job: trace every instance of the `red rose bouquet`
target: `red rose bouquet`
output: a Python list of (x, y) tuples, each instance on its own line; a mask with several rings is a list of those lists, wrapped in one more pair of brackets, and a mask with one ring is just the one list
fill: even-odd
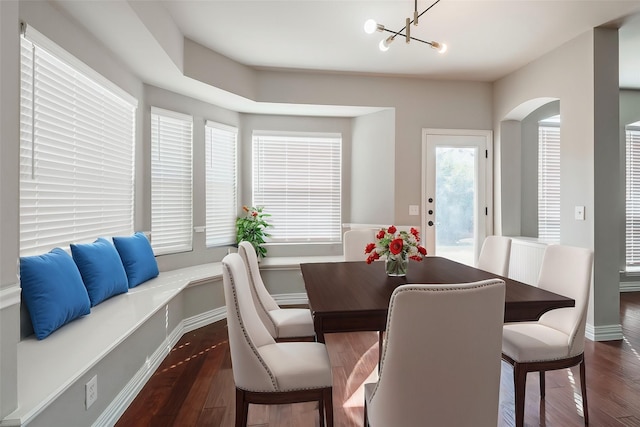
[(365, 251), (368, 256), (366, 260), (368, 264), (382, 257), (386, 257), (387, 267), (387, 273), (391, 275), (406, 275), (406, 267), (409, 258), (420, 262), (427, 253), (426, 249), (419, 244), (420, 240), (419, 233), (416, 229), (412, 227), (409, 232), (403, 231), (398, 231), (394, 225), (387, 228), (383, 228), (376, 234), (376, 242), (370, 243), (366, 246)]

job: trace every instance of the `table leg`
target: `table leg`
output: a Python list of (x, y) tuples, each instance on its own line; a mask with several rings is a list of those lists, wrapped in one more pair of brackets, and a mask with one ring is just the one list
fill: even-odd
[(314, 315), (314, 326), (316, 337), (316, 341), (320, 343), (326, 343), (323, 330), (322, 320), (320, 316)]

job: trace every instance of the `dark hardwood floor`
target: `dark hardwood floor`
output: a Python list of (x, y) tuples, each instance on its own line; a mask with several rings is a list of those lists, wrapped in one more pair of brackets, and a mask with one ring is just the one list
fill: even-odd
[[(180, 426), (233, 426), (235, 393), (225, 321), (185, 334), (117, 423), (116, 427), (147, 426), (159, 427)], [(625, 340), (613, 342), (592, 342), (587, 340), (585, 352), (590, 426), (640, 426), (640, 292), (621, 294), (621, 315)], [(328, 334), (326, 340), (333, 368), (335, 426), (340, 427), (361, 426), (363, 413), (362, 383), (377, 379), (376, 366), (378, 355), (377, 333), (349, 333), (345, 334)], [(528, 375), (525, 426), (567, 427), (583, 425), (578, 370), (574, 369), (546, 373), (546, 400), (539, 400), (538, 374)], [(318, 425), (317, 412), (314, 402), (293, 405), (267, 406), (250, 405), (249, 427), (301, 427)], [(502, 363), (499, 427), (513, 426), (513, 391), (511, 366)]]

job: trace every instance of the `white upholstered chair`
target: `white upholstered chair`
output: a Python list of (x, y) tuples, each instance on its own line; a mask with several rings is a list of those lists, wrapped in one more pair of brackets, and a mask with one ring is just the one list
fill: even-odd
[(526, 378), (528, 372), (540, 372), (540, 397), (545, 398), (545, 371), (568, 368), (579, 364), (584, 422), (588, 425), (588, 416), (584, 356), (584, 348), (585, 330), (593, 261), (592, 250), (560, 245), (550, 245), (545, 250), (538, 282), (538, 287), (575, 299), (575, 307), (556, 309), (543, 314), (537, 322), (512, 323), (504, 326), (502, 350), (502, 359), (511, 364), (514, 372), (516, 426), (523, 427), (525, 400)]
[(236, 427), (246, 427), (249, 404), (281, 404), (313, 401), (317, 401), (321, 427), (325, 425), (329, 427), (333, 426), (332, 385), (332, 374), (328, 354), (324, 344), (315, 342), (291, 342), (277, 343), (268, 331), (258, 315), (250, 294), (247, 272), (240, 255), (232, 252), (223, 259), (223, 280), (233, 375), (236, 388)]
[(365, 253), (365, 248), (368, 243), (375, 242), (375, 237), (377, 230), (372, 228), (356, 228), (345, 232), (343, 236), (343, 243), (344, 261), (362, 261), (366, 260), (367, 256)]
[(496, 427), (498, 418), (500, 377), (501, 370), (500, 348), (504, 315), (505, 285), (499, 278), (479, 282), (453, 285), (402, 285), (395, 289), (390, 300), (385, 340), (378, 383), (365, 385), (365, 426), (380, 427), (398, 426), (409, 427), (445, 426), (468, 427)]
[(511, 239), (503, 236), (487, 236), (484, 241), (481, 249), (477, 265), (477, 268), (505, 277), (507, 277), (509, 272), (509, 268), (511, 245)]
[(238, 252), (242, 258), (246, 267), (250, 284), (251, 292), (258, 315), (273, 338), (280, 341), (291, 340), (309, 339), (315, 337), (315, 333), (312, 316), (310, 310), (305, 308), (281, 308), (269, 293), (265, 286), (260, 273), (257, 256), (254, 248), (249, 242), (243, 241), (238, 244)]

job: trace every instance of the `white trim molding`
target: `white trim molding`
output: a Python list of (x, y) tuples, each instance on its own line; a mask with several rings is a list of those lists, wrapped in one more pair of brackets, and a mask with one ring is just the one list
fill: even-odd
[(633, 292), (640, 291), (640, 281), (623, 281), (625, 282), (620, 282), (620, 292)]
[(308, 304), (308, 298), (306, 293), (288, 293), (286, 294), (274, 294), (273, 297), (276, 302), (280, 305), (285, 305), (283, 306), (289, 305)]
[(21, 298), (21, 289), (19, 285), (15, 284), (5, 288), (0, 289), (0, 311), (8, 307), (15, 305), (20, 304)]
[(622, 328), (621, 324), (606, 325), (600, 326), (595, 326), (591, 324), (587, 323), (585, 333), (586, 338), (592, 341), (610, 341), (619, 340), (623, 339), (623, 335)]

